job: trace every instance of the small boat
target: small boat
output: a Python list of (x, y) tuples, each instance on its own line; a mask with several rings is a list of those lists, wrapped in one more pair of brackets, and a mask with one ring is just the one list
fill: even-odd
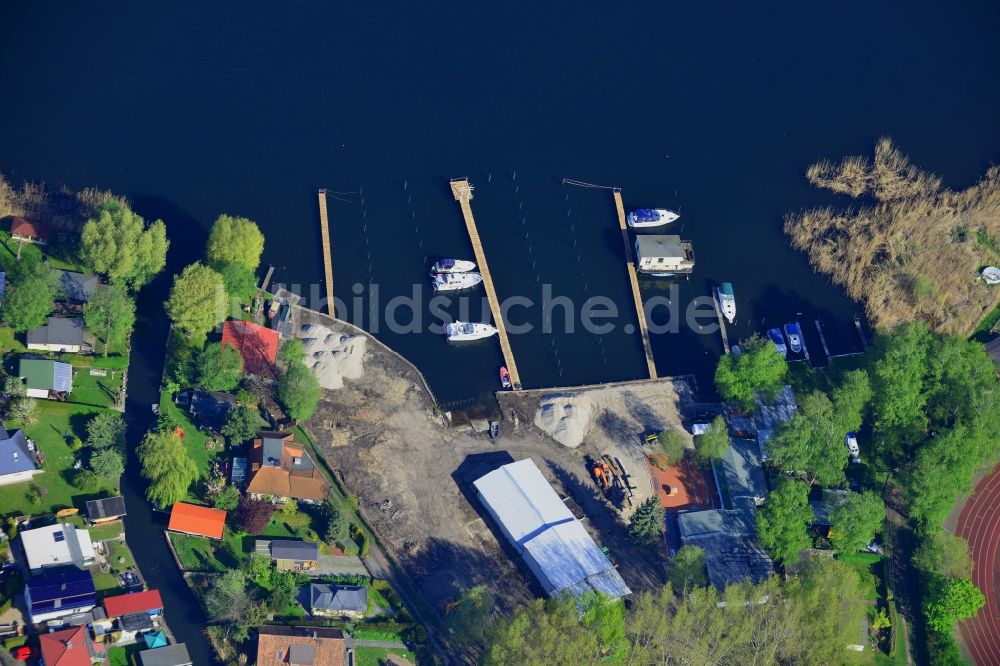
[(483, 339), (493, 336), (498, 332), (496, 328), (488, 324), (479, 323), (459, 322), (458, 321), (446, 325), (446, 334), (449, 340), (456, 341), (467, 341)]
[(432, 286), (435, 292), (449, 291), (453, 291), (471, 288), (481, 283), (483, 279), (479, 273), (473, 272), (465, 272), (461, 273), (444, 273), (432, 274)]
[(723, 314), (730, 324), (734, 323), (736, 312), (736, 306), (734, 294), (732, 286), (730, 282), (724, 282), (717, 288), (716, 293), (720, 308)]
[(787, 356), (787, 348), (780, 328), (772, 328), (767, 331), (767, 335), (769, 339), (774, 345), (779, 354), (784, 357)]
[(440, 259), (431, 268), (431, 273), (460, 273), (472, 271), (476, 268), (476, 264), (472, 261), (453, 259)]
[(672, 222), (679, 218), (679, 214), (666, 209), (649, 209), (644, 208), (631, 211), (626, 217), (629, 228), (649, 228), (658, 227)]
[(845, 439), (845, 444), (851, 456), (856, 459), (859, 457), (860, 452), (856, 434), (853, 432), (848, 432)]
[(784, 325), (784, 332), (790, 348), (793, 353), (799, 353), (802, 348), (802, 338), (800, 328), (796, 322), (791, 322)]
[(993, 266), (987, 266), (981, 272), (981, 278), (988, 284), (993, 285), (1000, 284), (1000, 268)]
[(510, 389), (512, 385), (509, 372), (506, 367), (501, 367), (499, 372), (500, 380), (503, 389)]
[(499, 438), (501, 434), (501, 425), (499, 421), (489, 421), (489, 435), (491, 439), (495, 440)]

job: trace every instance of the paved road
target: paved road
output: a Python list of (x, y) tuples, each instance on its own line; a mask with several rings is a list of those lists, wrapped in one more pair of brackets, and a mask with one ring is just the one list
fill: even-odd
[(977, 666), (1000, 666), (1000, 578), (997, 574), (1000, 569), (1000, 465), (993, 472), (981, 480), (971, 498), (966, 503), (958, 520), (957, 533), (968, 541), (974, 565), (972, 580), (985, 594), (987, 602), (975, 617), (960, 624), (960, 631), (967, 647)]

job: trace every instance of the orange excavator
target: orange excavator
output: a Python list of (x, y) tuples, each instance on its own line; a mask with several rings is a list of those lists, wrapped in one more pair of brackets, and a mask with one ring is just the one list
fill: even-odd
[(593, 478), (601, 490), (606, 492), (612, 485), (612, 470), (609, 464), (602, 458), (597, 460), (592, 460), (590, 465)]

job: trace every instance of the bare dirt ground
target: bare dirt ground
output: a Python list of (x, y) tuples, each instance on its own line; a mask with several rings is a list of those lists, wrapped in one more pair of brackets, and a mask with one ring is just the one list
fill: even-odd
[(637, 550), (626, 541), (624, 516), (601, 496), (584, 466), (584, 455), (611, 452), (628, 467), (635, 465), (634, 486), (647, 496), (652, 490), (647, 472), (636, 461), (641, 460), (641, 433), (681, 425), (679, 405), (690, 399), (685, 390), (674, 391), (675, 382), (666, 380), (592, 389), (595, 404), (600, 406), (584, 445), (572, 450), (560, 445), (530, 423), (544, 390), (502, 394), (503, 434), (497, 442), (476, 431), (455, 414), (451, 422), (439, 412), (419, 373), (408, 363), (376, 342), (368, 344), (362, 379), (348, 381), (343, 389), (327, 391), (308, 426), (317, 439), (320, 450), (350, 492), (357, 496), (360, 510), (420, 589), (426, 600), (440, 613), (467, 587), (483, 583), (495, 594), (503, 611), (541, 593), (525, 566), (493, 528), (475, 498), (472, 481), (504, 463), (531, 457), (560, 495), (571, 497), (587, 515), (583, 523), (600, 544), (608, 547), (625, 581), (635, 592), (662, 584), (663, 568), (657, 557)]

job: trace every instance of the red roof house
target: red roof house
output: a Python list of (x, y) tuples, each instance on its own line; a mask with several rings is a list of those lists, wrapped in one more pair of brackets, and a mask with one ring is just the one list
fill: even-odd
[(270, 374), (276, 361), (279, 339), (279, 334), (277, 330), (267, 328), (251, 322), (241, 321), (228, 321), (224, 322), (221, 344), (225, 346), (230, 345), (236, 348), (241, 354), (243, 361), (243, 370), (248, 373), (257, 374)]
[(49, 633), (40, 634), (40, 649), (43, 661), (46, 666), (92, 666), (92, 657), (96, 655), (95, 647), (90, 639), (85, 624), (74, 627)]
[(200, 536), (218, 539), (222, 539), (227, 512), (223, 510), (178, 502), (173, 505), (168, 526), (169, 530)]
[(11, 233), (14, 238), (31, 242), (36, 242), (40, 244), (46, 244), (50, 233), (48, 227), (42, 223), (32, 222), (22, 217), (14, 217), (11, 223)]
[(104, 599), (103, 604), (108, 618), (113, 618), (128, 614), (145, 613), (156, 615), (162, 611), (163, 603), (158, 590), (148, 590), (142, 592), (109, 597)]

